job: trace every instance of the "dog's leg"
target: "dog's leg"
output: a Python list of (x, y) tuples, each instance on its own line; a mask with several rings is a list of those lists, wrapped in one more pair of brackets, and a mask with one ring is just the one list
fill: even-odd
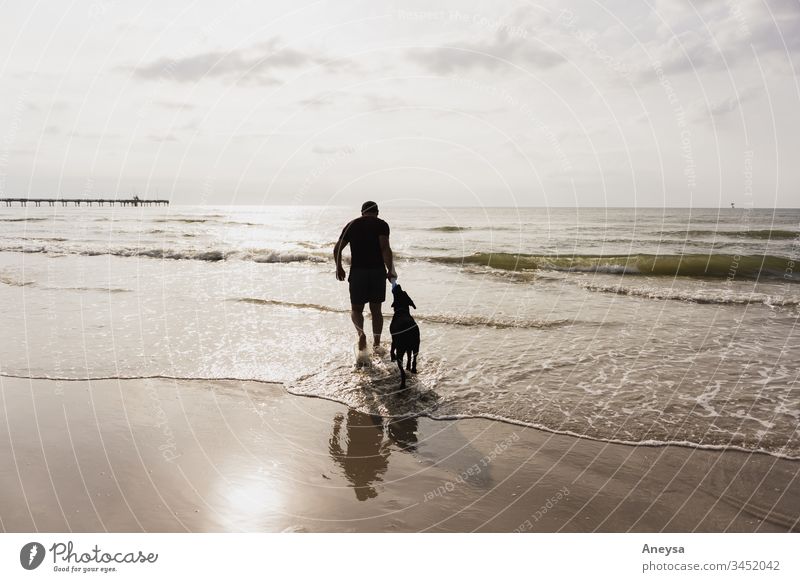
[(401, 383), (400, 390), (405, 389), (406, 385), (406, 377), (402, 364), (402, 355), (399, 355), (401, 356), (397, 358), (398, 369), (399, 367), (401, 379)]
[(408, 350), (406, 353), (407, 358), (406, 363), (406, 370), (411, 371), (412, 355), (412, 351)]
[(396, 349), (394, 343), (395, 342), (392, 342), (390, 350), (390, 359), (391, 361), (395, 361), (396, 357)]
[(413, 355), (413, 362), (411, 370), (415, 375), (417, 372), (417, 360), (418, 350), (414, 350)]

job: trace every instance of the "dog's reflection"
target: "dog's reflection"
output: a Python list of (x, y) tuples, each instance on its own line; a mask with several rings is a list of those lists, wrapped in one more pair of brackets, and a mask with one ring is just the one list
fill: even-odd
[(343, 415), (338, 413), (334, 419), (332, 434), (329, 441), (329, 450), (331, 457), (342, 469), (346, 478), (354, 489), (357, 499), (364, 501), (378, 496), (374, 484), (381, 481), (388, 468), (388, 460), (393, 447), (410, 453), (416, 450), (417, 442), (417, 421), (415, 417), (398, 419), (390, 418), (384, 420), (381, 416), (363, 413), (352, 409), (347, 414), (345, 434), (342, 434)]

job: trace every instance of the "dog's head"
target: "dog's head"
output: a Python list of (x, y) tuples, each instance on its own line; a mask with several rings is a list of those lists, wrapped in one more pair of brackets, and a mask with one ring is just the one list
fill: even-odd
[(403, 290), (399, 284), (392, 289), (394, 300), (391, 307), (397, 310), (408, 310), (410, 306), (416, 309), (416, 306), (410, 296)]

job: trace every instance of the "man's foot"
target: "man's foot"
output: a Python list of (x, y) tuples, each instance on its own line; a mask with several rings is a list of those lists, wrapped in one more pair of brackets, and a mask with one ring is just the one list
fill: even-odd
[(366, 335), (363, 334), (359, 336), (358, 347), (359, 351), (363, 351), (366, 350), (367, 346), (367, 340)]
[(379, 343), (375, 343), (373, 346), (373, 353), (377, 354), (378, 355), (384, 355), (386, 352), (386, 348)]

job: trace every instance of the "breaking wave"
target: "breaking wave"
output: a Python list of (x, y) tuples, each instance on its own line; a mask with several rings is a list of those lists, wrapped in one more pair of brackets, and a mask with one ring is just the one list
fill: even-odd
[[(566, 320), (551, 320), (499, 318), (464, 315), (436, 314), (414, 314), (415, 319), (426, 322), (460, 326), (471, 326), (490, 327), (498, 329), (539, 329), (565, 326), (571, 323)], [(258, 305), (265, 305), (312, 310), (331, 313), (351, 313), (348, 309), (310, 303), (300, 303), (258, 298), (244, 297), (232, 299), (233, 301)]]
[(796, 297), (783, 297), (760, 293), (726, 293), (718, 291), (684, 290), (644, 287), (630, 287), (619, 285), (605, 285), (590, 283), (580, 283), (582, 287), (590, 291), (638, 297), (659, 300), (671, 300), (702, 304), (735, 305), (761, 304), (776, 307), (791, 307), (800, 305), (800, 299)]
[(0, 218), (0, 222), (39, 222), (43, 221), (54, 220), (49, 217), (20, 217), (18, 218)]
[(177, 260), (193, 260), (209, 262), (216, 262), (230, 260), (241, 260), (263, 263), (323, 262), (327, 259), (320, 255), (307, 252), (280, 251), (273, 249), (254, 249), (244, 250), (222, 249), (199, 249), (148, 247), (80, 247), (65, 245), (4, 245), (0, 247), (0, 252), (38, 253), (59, 256), (67, 255), (100, 256), (108, 255), (122, 257), (134, 257)]
[(470, 227), (453, 226), (445, 226), (441, 226), (433, 227), (426, 230), (440, 232), (461, 232), (465, 231), (470, 230)]
[[(523, 273), (533, 271), (594, 272), (616, 274), (719, 278), (732, 280), (769, 278), (800, 283), (800, 270), (792, 269), (792, 261), (788, 258), (770, 255), (696, 254), (655, 255), (649, 254), (614, 255), (548, 255), (478, 252), (468, 256), (405, 256), (396, 252), (396, 259), (423, 260), (449, 265), (487, 267), (508, 273)], [(53, 238), (17, 241), (0, 245), (0, 252), (39, 253), (57, 256), (70, 255), (98, 256), (107, 255), (127, 257), (214, 262), (233, 260), (250, 261), (258, 263), (324, 263), (331, 259), (326, 247), (292, 250), (226, 247), (216, 248), (196, 248), (181, 246), (108, 246), (98, 243), (72, 243)]]
[(421, 229), (423, 230), (435, 232), (455, 232), (478, 231), (508, 231), (519, 230), (519, 228), (504, 226), (486, 226), (484, 227), (476, 226), (441, 225), (441, 226), (432, 227)]
[(755, 229), (751, 230), (697, 230), (675, 231), (666, 231), (661, 233), (662, 235), (688, 237), (695, 236), (705, 237), (720, 236), (738, 238), (767, 239), (792, 239), (800, 236), (800, 232), (780, 229)]
[(177, 222), (191, 224), (196, 223), (217, 222), (208, 218), (166, 218), (162, 219), (155, 219), (151, 222), (164, 223)]
[(13, 274), (5, 272), (0, 272), (0, 284), (17, 287), (33, 286), (35, 282), (31, 280), (25, 280)]
[(532, 270), (548, 270), (572, 272), (592, 272), (665, 276), (744, 279), (775, 278), (800, 283), (800, 273), (791, 269), (791, 259), (767, 255), (688, 254), (680, 255), (664, 255), (634, 254), (626, 256), (584, 255), (561, 256), (479, 252), (468, 256), (444, 257), (431, 257), (431, 261), (454, 265), (479, 265), (509, 271)]
[(70, 291), (91, 292), (98, 292), (111, 294), (126, 293), (133, 292), (132, 289), (117, 287), (102, 287), (80, 286), (65, 286), (61, 287), (55, 286), (46, 287), (47, 290)]

